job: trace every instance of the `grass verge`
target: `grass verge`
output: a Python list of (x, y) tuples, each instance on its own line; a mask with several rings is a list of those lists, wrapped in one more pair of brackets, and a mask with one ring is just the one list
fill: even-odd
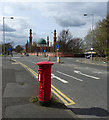
[[(49, 103), (41, 104), (42, 105), (48, 107), (62, 108), (66, 109), (64, 108), (66, 108), (64, 104), (60, 101), (53, 95), (51, 95), (51, 99)], [(32, 103), (39, 105), (40, 103), (37, 96), (34, 96), (32, 97), (28, 100)]]

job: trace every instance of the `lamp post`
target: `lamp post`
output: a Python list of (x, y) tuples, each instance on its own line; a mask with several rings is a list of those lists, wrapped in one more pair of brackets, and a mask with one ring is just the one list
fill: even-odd
[[(4, 53), (4, 57), (5, 55), (5, 18), (6, 18), (8, 17), (3, 17), (3, 37), (4, 49), (3, 47)], [(10, 17), (10, 19), (14, 19), (14, 17)]]
[[(92, 35), (91, 44), (91, 60), (93, 60), (92, 53), (93, 48), (92, 44), (94, 39), (94, 32), (93, 28), (94, 24), (94, 14), (88, 14), (92, 16), (92, 29), (91, 27), (92, 31)], [(89, 15), (85, 13), (84, 16), (88, 16)]]

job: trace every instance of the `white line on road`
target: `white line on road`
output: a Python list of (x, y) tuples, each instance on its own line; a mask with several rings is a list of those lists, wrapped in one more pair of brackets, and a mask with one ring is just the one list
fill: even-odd
[(77, 80), (82, 82), (83, 80), (77, 78), (69, 75), (61, 72), (60, 71), (56, 71), (59, 73), (68, 77), (70, 77)]
[(82, 75), (89, 77), (96, 79), (100, 79), (100, 78), (92, 76), (85, 74), (84, 74), (79, 71), (74, 70), (74, 74), (75, 73)]
[(52, 75), (51, 78), (55, 78), (59, 80), (64, 83), (68, 83), (69, 82), (65, 80), (58, 77), (53, 74), (50, 75)]

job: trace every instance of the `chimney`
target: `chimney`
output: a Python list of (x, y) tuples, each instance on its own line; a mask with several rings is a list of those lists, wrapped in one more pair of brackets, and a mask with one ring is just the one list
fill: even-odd
[(29, 42), (32, 46), (32, 29), (30, 29), (30, 33)]
[(54, 46), (56, 42), (56, 30), (54, 30)]
[(47, 47), (49, 47), (49, 36), (47, 36)]

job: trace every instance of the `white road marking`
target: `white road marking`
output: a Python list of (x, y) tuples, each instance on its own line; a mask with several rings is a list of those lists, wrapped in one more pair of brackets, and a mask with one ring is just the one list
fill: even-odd
[(69, 75), (61, 72), (60, 71), (56, 71), (59, 73), (68, 77), (70, 77), (77, 80), (82, 82), (83, 80), (80, 79)]
[(51, 78), (55, 78), (59, 80), (64, 83), (68, 83), (69, 82), (65, 80), (60, 78), (59, 77), (54, 75), (55, 74), (50, 74), (52, 75)]
[(90, 77), (96, 79), (100, 79), (100, 78), (92, 76), (85, 74), (84, 74), (79, 71), (74, 70), (74, 74), (75, 73), (86, 76), (86, 77)]
[(11, 63), (14, 64), (19, 64), (17, 63)]

